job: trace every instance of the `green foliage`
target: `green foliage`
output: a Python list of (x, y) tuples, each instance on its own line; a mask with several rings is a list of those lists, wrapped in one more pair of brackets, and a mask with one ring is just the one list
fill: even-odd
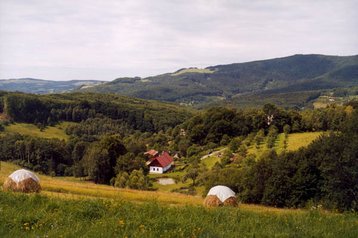
[[(182, 122), (190, 116), (190, 112), (182, 108), (173, 105), (128, 98), (121, 96), (114, 95), (86, 94), (77, 93), (57, 95), (34, 95), (15, 93), (9, 93), (3, 96), (5, 107), (5, 113), (17, 122), (22, 122), (46, 124), (50, 124), (62, 121), (67, 121), (80, 122), (89, 119), (105, 117), (120, 122), (131, 129), (152, 132), (170, 128)], [(108, 128), (100, 128), (101, 131), (108, 131)], [(91, 120), (87, 124), (91, 125)], [(82, 128), (74, 128), (78, 130)]]
[(187, 179), (191, 179), (192, 181), (192, 185), (195, 186), (196, 184), (197, 179), (202, 172), (203, 174), (206, 170), (206, 168), (205, 166), (201, 166), (197, 163), (192, 163), (188, 168), (186, 173), (183, 177), (182, 179), (184, 183)]
[(268, 131), (267, 138), (267, 147), (269, 148), (273, 148), (278, 135), (278, 131), (277, 127), (273, 125), (274, 126), (270, 126)]
[(71, 162), (69, 152), (66, 147), (66, 143), (57, 139), (52, 139), (34, 138), (17, 134), (6, 134), (1, 137), (0, 144), (0, 160), (7, 161), (13, 161), (25, 167), (44, 173), (50, 173), (52, 172), (58, 175), (63, 175), (64, 170), (57, 167), (70, 166)]
[(127, 182), (129, 179), (129, 174), (126, 172), (121, 172), (120, 174), (119, 172), (115, 178), (114, 185), (115, 187), (124, 188), (127, 186)]
[(98, 142), (93, 143), (89, 149), (86, 152), (83, 158), (83, 166), (86, 174), (96, 183), (104, 183), (109, 184), (110, 180), (115, 176), (115, 169), (117, 158), (127, 152), (126, 149), (118, 137), (112, 136), (105, 136)]
[(232, 139), (229, 145), (229, 149), (233, 152), (235, 153), (239, 148), (243, 140), (243, 138), (235, 138), (233, 139)]
[[(145, 159), (141, 156), (133, 154), (135, 153), (130, 152), (128, 153), (127, 153), (118, 157), (116, 162), (115, 169), (116, 173), (118, 173), (125, 172), (130, 173), (134, 170), (140, 170), (140, 169), (146, 172), (149, 170), (145, 164)], [(140, 153), (143, 154), (143, 152)]]
[(218, 209), (208, 209), (198, 206), (171, 206), (159, 205), (154, 202), (149, 202), (137, 204), (122, 201), (94, 200), (64, 200), (35, 195), (30, 196), (0, 192), (0, 204), (2, 204), (2, 210), (0, 218), (0, 236), (5, 238), (10, 237), (115, 237), (146, 237), (151, 238), (163, 236), (170, 237), (235, 237), (239, 235), (245, 237), (273, 237), (277, 236), (288, 237), (356, 237), (358, 233), (357, 226), (357, 215), (351, 214), (336, 215), (317, 211), (284, 211), (280, 212), (260, 210), (222, 208)]
[(128, 187), (134, 189), (138, 189), (143, 190), (149, 188), (149, 181), (148, 177), (144, 175), (143, 170), (133, 170), (129, 176), (127, 184)]
[[(357, 123), (358, 119), (358, 112), (354, 111), (349, 119), (346, 123), (341, 133), (333, 133), (321, 137), (307, 147), (295, 152), (277, 154), (273, 151), (265, 151), (257, 161), (251, 160), (247, 158), (236, 163), (237, 168), (230, 168), (230, 174), (226, 172), (229, 168), (217, 168), (208, 173), (205, 179), (207, 188), (219, 183), (229, 186), (238, 192), (242, 201), (250, 203), (257, 203), (279, 207), (304, 207), (309, 203), (321, 204), (326, 208), (342, 211), (349, 210), (357, 211), (358, 177), (358, 131)], [(236, 178), (233, 174), (237, 174)]]
[(283, 128), (283, 132), (287, 135), (291, 132), (291, 127), (290, 126), (286, 124)]

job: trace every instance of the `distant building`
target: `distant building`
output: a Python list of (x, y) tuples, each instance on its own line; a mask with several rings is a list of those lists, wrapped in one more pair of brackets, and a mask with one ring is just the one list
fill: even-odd
[(152, 158), (146, 163), (149, 168), (149, 172), (152, 173), (156, 173), (160, 174), (164, 173), (170, 169), (174, 164), (174, 160), (173, 159), (169, 154), (169, 153), (165, 151), (160, 155), (156, 155), (156, 156)]
[(160, 153), (159, 152), (153, 149), (150, 150), (144, 153), (144, 155), (150, 157), (151, 158), (156, 156)]

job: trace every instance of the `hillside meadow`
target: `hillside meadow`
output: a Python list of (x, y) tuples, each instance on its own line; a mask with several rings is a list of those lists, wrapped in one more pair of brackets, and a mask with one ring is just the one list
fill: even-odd
[(50, 139), (53, 139), (68, 140), (69, 136), (65, 133), (65, 128), (69, 125), (75, 124), (76, 123), (66, 122), (62, 122), (55, 126), (48, 126), (42, 130), (35, 125), (34, 124), (24, 123), (17, 123), (11, 124), (5, 127), (5, 132), (9, 132), (18, 133), (24, 135)]
[[(174, 193), (144, 191), (125, 189), (119, 189), (104, 185), (99, 185), (71, 178), (56, 178), (40, 175), (41, 183), (43, 190), (40, 194), (23, 195), (14, 193), (0, 192), (1, 215), (0, 220), (0, 237), (225, 237), (358, 237), (358, 215), (353, 213), (339, 214), (325, 211), (315, 207), (307, 209), (280, 209), (256, 205), (240, 204), (239, 208), (213, 208), (209, 209), (202, 206), (203, 198), (198, 196), (190, 196)], [(19, 167), (9, 163), (1, 162), (0, 183), (2, 184), (7, 175)]]

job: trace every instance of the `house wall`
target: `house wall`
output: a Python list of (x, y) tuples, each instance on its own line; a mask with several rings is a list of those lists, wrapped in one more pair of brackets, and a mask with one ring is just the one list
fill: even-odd
[(165, 172), (171, 168), (172, 164), (169, 164), (169, 165), (163, 168), (163, 172)]
[(163, 172), (163, 168), (162, 167), (150, 166), (149, 169), (150, 174), (151, 173), (155, 173), (162, 174)]

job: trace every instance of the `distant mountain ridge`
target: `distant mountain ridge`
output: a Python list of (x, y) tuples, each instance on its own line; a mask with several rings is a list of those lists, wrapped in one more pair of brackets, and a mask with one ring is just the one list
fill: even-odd
[(58, 93), (72, 91), (106, 93), (113, 93), (145, 99), (157, 100), (192, 105), (213, 105), (223, 103), (231, 103), (235, 105), (246, 104), (255, 105), (270, 102), (286, 106), (301, 106), (316, 98), (325, 90), (358, 86), (358, 55), (350, 56), (332, 56), (312, 54), (308, 55), (301, 54), (285, 57), (241, 63), (211, 66), (201, 69), (192, 67), (180, 69), (174, 72), (144, 78), (136, 77), (128, 77), (118, 78), (110, 82), (105, 82), (93, 80), (52, 81), (31, 79), (0, 80), (0, 90), (11, 91), (19, 91), (31, 93)]
[(21, 92), (41, 94), (54, 93), (60, 93), (72, 91), (80, 87), (84, 88), (89, 87), (103, 83), (103, 81), (93, 80), (81, 80), (59, 81), (54, 81), (38, 79), (30, 78), (21, 78), (17, 79), (0, 79), (0, 90), (7, 91), (17, 91)]
[(315, 91), (335, 88), (355, 86), (358, 85), (358, 55), (352, 56), (299, 55), (295, 55), (286, 57), (251, 62), (212, 66), (203, 69), (193, 68), (181, 69), (173, 73), (168, 73), (156, 76), (144, 78), (119, 78), (113, 81), (82, 90), (87, 91), (107, 93), (115, 93), (147, 99), (151, 99), (174, 102), (187, 103), (191, 104), (226, 101), (231, 101), (246, 95), (263, 95), (283, 93)]

